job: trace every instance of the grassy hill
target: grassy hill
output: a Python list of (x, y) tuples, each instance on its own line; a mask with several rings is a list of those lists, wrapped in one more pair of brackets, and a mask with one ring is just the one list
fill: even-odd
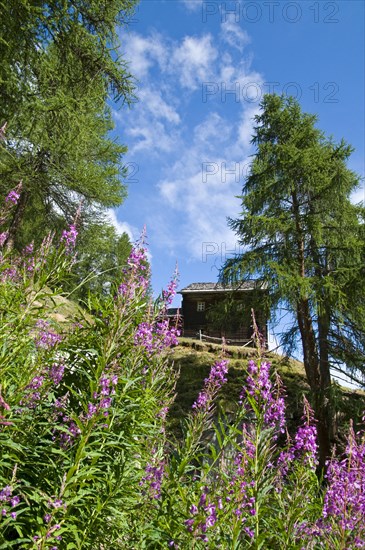
[[(218, 345), (185, 338), (181, 338), (170, 359), (172, 368), (179, 373), (176, 386), (176, 398), (170, 412), (170, 430), (178, 437), (180, 433), (181, 421), (189, 412), (200, 391), (213, 363), (222, 356), (222, 348)], [(266, 352), (264, 357), (280, 375), (285, 389), (286, 399), (288, 427), (291, 432), (297, 426), (303, 413), (302, 397), (309, 394), (309, 387), (307, 383), (303, 363), (272, 352)], [(257, 350), (253, 348), (245, 348), (234, 346), (227, 346), (225, 356), (229, 361), (228, 381), (221, 389), (218, 400), (218, 407), (222, 407), (226, 413), (234, 412), (238, 404), (239, 395), (245, 382), (247, 364), (249, 360), (257, 358)], [(343, 429), (347, 429), (350, 417), (354, 419), (355, 426), (360, 423), (365, 406), (365, 392), (345, 389), (334, 383), (333, 388), (337, 422), (341, 433)]]

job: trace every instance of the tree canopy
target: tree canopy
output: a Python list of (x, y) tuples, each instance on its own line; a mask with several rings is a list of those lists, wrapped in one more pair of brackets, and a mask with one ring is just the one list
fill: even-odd
[(114, 227), (106, 223), (98, 223), (94, 224), (90, 224), (80, 235), (78, 243), (80, 250), (73, 271), (69, 285), (72, 291), (79, 281), (82, 281), (82, 285), (71, 295), (75, 298), (86, 299), (89, 292), (99, 295), (106, 294), (111, 291), (111, 286), (115, 285), (119, 282), (122, 270), (125, 268), (132, 246), (127, 233), (118, 234)]
[(354, 373), (363, 367), (365, 312), (363, 297), (364, 281), (364, 207), (351, 203), (350, 196), (360, 183), (360, 178), (346, 166), (353, 149), (343, 141), (336, 143), (316, 127), (317, 116), (303, 113), (298, 102), (292, 98), (266, 95), (261, 103), (261, 112), (255, 118), (256, 124), (252, 141), (256, 148), (250, 171), (242, 191), (242, 211), (239, 217), (228, 222), (236, 233), (244, 252), (225, 263), (223, 278), (237, 281), (254, 276), (268, 284), (271, 310), (275, 311), (279, 306), (288, 309), (294, 318), (294, 325), (283, 334), (283, 343), (288, 346), (300, 340), (308, 381), (313, 393), (318, 426), (322, 466), (329, 452), (333, 428), (331, 413), (331, 365)]
[(81, 201), (83, 222), (97, 221), (105, 208), (119, 205), (125, 197), (125, 187), (122, 180), (125, 173), (121, 158), (127, 149), (110, 137), (109, 133), (113, 126), (108, 98), (121, 103), (132, 101), (134, 82), (126, 63), (118, 54), (117, 27), (126, 24), (133, 11), (135, 0), (69, 0), (65, 2), (32, 0), (7, 0), (0, 2), (0, 97), (0, 126), (7, 122), (6, 134), (0, 150), (0, 193), (4, 195), (21, 180), (23, 185), (19, 202), (9, 229), (9, 241), (17, 239), (15, 245), (19, 248), (31, 237), (40, 239), (46, 229), (56, 229), (72, 220)]

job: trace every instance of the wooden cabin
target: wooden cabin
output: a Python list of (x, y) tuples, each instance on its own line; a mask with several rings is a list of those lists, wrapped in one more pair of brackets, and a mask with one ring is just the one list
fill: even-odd
[[(193, 283), (179, 291), (182, 296), (182, 303), (181, 312), (183, 329), (182, 334), (187, 337), (199, 337), (200, 335), (214, 339), (221, 340), (224, 336), (228, 343), (241, 345), (252, 341), (253, 331), (251, 308), (261, 300), (260, 296), (264, 297), (265, 289), (259, 286), (256, 280), (244, 281), (237, 287), (229, 286), (218, 283)], [(255, 316), (259, 331), (267, 342), (267, 315), (264, 304), (264, 299), (262, 299), (262, 306), (259, 311), (256, 305)]]

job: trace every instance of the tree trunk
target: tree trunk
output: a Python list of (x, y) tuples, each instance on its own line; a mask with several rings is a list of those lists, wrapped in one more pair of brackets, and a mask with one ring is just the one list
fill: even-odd
[(330, 323), (330, 316), (327, 308), (324, 304), (324, 310), (319, 314), (318, 319), (319, 356), (320, 374), (320, 389), (319, 393), (322, 412), (322, 425), (327, 434), (328, 445), (330, 446), (330, 442), (334, 440), (336, 433), (332, 403), (331, 388), (331, 381), (329, 357), (329, 345), (328, 338)]
[(311, 243), (312, 255), (315, 260), (316, 267), (315, 272), (320, 286), (317, 289), (318, 331), (319, 362), (320, 378), (319, 399), (322, 418), (321, 421), (321, 428), (327, 434), (320, 437), (326, 440), (326, 445), (330, 445), (335, 438), (336, 433), (335, 418), (332, 402), (331, 387), (331, 380), (329, 356), (329, 345), (330, 315), (330, 300), (326, 293), (325, 278), (328, 274), (328, 261), (327, 252), (325, 251), (321, 258), (317, 246), (312, 236)]
[[(325, 462), (329, 458), (331, 450), (330, 436), (332, 432), (329, 401), (330, 377), (328, 357), (328, 336), (329, 322), (327, 326), (324, 317), (318, 321), (320, 328), (318, 341), (319, 345), (319, 350), (314, 330), (309, 297), (302, 297), (299, 289), (296, 306), (297, 310), (297, 319), (302, 341), (304, 367), (313, 398), (314, 411), (317, 422), (317, 438), (319, 453), (319, 467), (322, 471), (325, 466)], [(305, 255), (305, 236), (302, 225), (298, 197), (294, 191), (292, 197), (292, 209), (296, 225), (298, 264), (299, 275), (304, 280), (306, 276)]]
[(325, 462), (329, 458), (331, 451), (331, 437), (332, 429), (330, 399), (329, 398), (330, 382), (328, 356), (328, 346), (326, 356), (326, 349), (320, 349), (318, 353), (309, 305), (308, 299), (303, 299), (298, 302), (297, 309), (297, 318), (301, 336), (303, 352), (303, 358), (305, 370), (308, 382), (310, 386), (313, 398), (314, 411), (317, 422), (317, 438), (319, 453), (319, 468), (322, 470), (325, 466)]

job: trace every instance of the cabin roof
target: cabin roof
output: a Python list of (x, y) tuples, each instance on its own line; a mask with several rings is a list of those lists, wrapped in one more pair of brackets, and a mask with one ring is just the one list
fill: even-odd
[(235, 291), (237, 292), (251, 290), (255, 289), (259, 283), (255, 280), (241, 281), (238, 285), (232, 285), (230, 284), (224, 285), (221, 283), (208, 282), (204, 282), (192, 283), (178, 292), (181, 294), (193, 293), (210, 292), (220, 292)]

